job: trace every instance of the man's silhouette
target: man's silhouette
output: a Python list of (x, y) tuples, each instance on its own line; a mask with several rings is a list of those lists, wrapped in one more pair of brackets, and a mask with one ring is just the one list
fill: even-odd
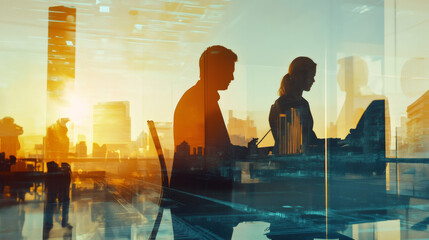
[[(218, 102), (220, 97), (217, 91), (226, 90), (234, 77), (233, 75), (237, 59), (237, 55), (229, 49), (222, 46), (211, 46), (204, 51), (199, 60), (200, 74), (200, 80), (192, 87), (185, 92), (177, 105), (174, 115), (174, 138), (176, 149), (172, 170), (171, 183), (172, 189), (180, 191), (172, 191), (171, 196), (180, 206), (171, 209), (173, 217), (173, 227), (176, 239), (181, 235), (177, 232), (181, 230), (177, 222), (186, 221), (187, 216), (220, 214), (231, 211), (227, 207), (215, 204), (200, 197), (205, 196), (226, 201), (231, 201), (232, 183), (232, 177), (231, 170), (233, 158), (237, 156), (239, 152), (246, 152), (241, 148), (232, 145), (226, 127)], [(192, 225), (198, 225), (225, 239), (231, 238), (233, 225), (225, 222), (207, 221), (203, 219), (188, 223)], [(199, 236), (194, 236), (197, 240)]]
[[(237, 55), (229, 49), (222, 46), (212, 46), (205, 50), (201, 56), (199, 61), (200, 71), (200, 79), (194, 86), (187, 90), (178, 103), (174, 115), (174, 139), (176, 148), (176, 152), (173, 165), (171, 183), (172, 187), (200, 194), (209, 194), (215, 189), (196, 189), (194, 184), (200, 184), (203, 179), (198, 180), (194, 178), (204, 172), (204, 177), (211, 177), (212, 179), (205, 183), (211, 185), (210, 182), (219, 181), (215, 187), (222, 191), (231, 191), (231, 182), (220, 177), (222, 171), (231, 166), (230, 163), (235, 148), (231, 143), (221, 111), (218, 104), (219, 96), (218, 91), (227, 89), (230, 83), (234, 79), (233, 75), (237, 59)], [(177, 151), (183, 148), (177, 148), (180, 145), (188, 145), (190, 150), (194, 154), (194, 158), (187, 157), (188, 153)], [(199, 160), (195, 155), (199, 153), (203, 158)]]
[(49, 239), (49, 233), (54, 225), (53, 219), (56, 209), (61, 210), (61, 214), (62, 218), (61, 222), (61, 226), (66, 229), (70, 230), (73, 227), (68, 222), (70, 198), (69, 194), (71, 179), (71, 174), (70, 165), (67, 163), (62, 163), (60, 168), (56, 162), (52, 161), (47, 163), (48, 173), (45, 180), (46, 192), (46, 200), (44, 212), (43, 233), (43, 239)]
[(227, 89), (230, 83), (234, 78), (233, 74), (237, 57), (232, 51), (221, 46), (211, 46), (201, 55), (199, 63), (200, 69), (200, 80), (184, 94), (177, 105), (174, 116), (174, 136), (175, 144), (178, 145), (185, 141), (190, 145), (191, 149), (201, 147), (207, 148), (225, 153), (227, 153), (228, 149), (231, 144), (221, 111), (218, 104), (219, 96), (218, 91)]

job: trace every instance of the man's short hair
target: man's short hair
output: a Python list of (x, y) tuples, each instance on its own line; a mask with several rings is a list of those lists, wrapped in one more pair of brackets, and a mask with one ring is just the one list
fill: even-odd
[(215, 45), (209, 47), (204, 51), (200, 57), (199, 62), (200, 74), (200, 78), (203, 78), (203, 73), (205, 72), (206, 68), (209, 64), (223, 63), (228, 62), (236, 62), (238, 59), (237, 55), (232, 51), (232, 50), (220, 45)]

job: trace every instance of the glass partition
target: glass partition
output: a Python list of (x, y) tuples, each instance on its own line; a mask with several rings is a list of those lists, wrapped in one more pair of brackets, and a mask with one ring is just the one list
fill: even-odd
[(106, 0), (86, 1), (32, 0), (14, 1), (2, 0), (0, 11), (0, 229), (0, 238), (11, 238), (172, 239), (390, 239), (427, 238), (428, 212), (427, 176), (429, 160), (429, 74), (428, 21), (429, 3), (415, 0), (270, 0), (164, 0), (126, 1)]

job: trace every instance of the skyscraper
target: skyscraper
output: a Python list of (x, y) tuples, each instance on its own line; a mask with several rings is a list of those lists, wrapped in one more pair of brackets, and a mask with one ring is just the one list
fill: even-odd
[(407, 135), (409, 150), (411, 155), (415, 157), (425, 157), (429, 149), (429, 91), (426, 91), (423, 95), (410, 105), (407, 108), (407, 119), (408, 117), (407, 126)]
[(69, 100), (74, 87), (75, 75), (75, 52), (76, 16), (76, 9), (63, 6), (49, 7), (48, 41), (48, 58), (47, 81), (47, 125), (51, 125), (58, 119), (62, 117), (66, 117), (66, 110), (70, 104)]
[(253, 120), (251, 120), (249, 116), (244, 120), (245, 119), (240, 119), (233, 116), (233, 111), (229, 109), (229, 115), (227, 127), (228, 128), (228, 132), (230, 136), (231, 143), (235, 145), (247, 146), (248, 142), (257, 137), (257, 129), (255, 125)]
[(289, 116), (286, 114), (280, 114), (279, 116), (277, 133), (278, 133), (279, 144), (279, 148), (278, 150), (279, 154), (297, 154), (302, 153), (303, 149), (302, 148), (302, 125), (300, 119), (300, 112), (295, 109), (296, 108), (291, 108), (289, 112)]
[(107, 102), (99, 103), (93, 107), (93, 142), (99, 144), (99, 145), (106, 144), (107, 148), (107, 151), (120, 151), (120, 155), (123, 156), (128, 155), (129, 151), (129, 145), (131, 142), (131, 122), (129, 110), (129, 101), (114, 101), (112, 102)]

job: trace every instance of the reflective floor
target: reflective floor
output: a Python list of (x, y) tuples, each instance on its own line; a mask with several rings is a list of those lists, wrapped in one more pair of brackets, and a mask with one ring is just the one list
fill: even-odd
[[(171, 201), (163, 210), (156, 239), (174, 239), (173, 226), (175, 227), (176, 239), (222, 239), (223, 226), (232, 226), (232, 239), (399, 239), (429, 239), (429, 199), (425, 194), (428, 187), (424, 178), (419, 178), (419, 173), (426, 170), (421, 166), (413, 173), (413, 165), (401, 165), (399, 176), (403, 178), (402, 193), (397, 194), (394, 177), (390, 176), (387, 190), (382, 194), (377, 194), (381, 186), (385, 188), (386, 178), (357, 179), (356, 176), (332, 176), (329, 187), (336, 194), (328, 194), (330, 204), (327, 210), (324, 206), (324, 182), (317, 177), (299, 176), (284, 177), (280, 180), (268, 183), (251, 177), (243, 169), (241, 181), (236, 184), (232, 202), (224, 202), (209, 198), (205, 198), (206, 203), (214, 205), (204, 211), (195, 206), (195, 214), (174, 216), (176, 203)], [(53, 219), (53, 227), (49, 232), (43, 231), (47, 208), (45, 186), (43, 181), (3, 183), (0, 201), (0, 239), (149, 239), (159, 214), (158, 206), (160, 189), (156, 176), (126, 176), (116, 173), (107, 173), (99, 171), (84, 172), (76, 171), (73, 175), (70, 191), (68, 226), (63, 227), (64, 211), (59, 202), (54, 208)], [(367, 192), (368, 196), (357, 197), (353, 192), (362, 193)], [(406, 179), (410, 172), (415, 174), (413, 181)], [(233, 210), (225, 212), (209, 210), (226, 208)], [(286, 183), (294, 179), (292, 188)]]

